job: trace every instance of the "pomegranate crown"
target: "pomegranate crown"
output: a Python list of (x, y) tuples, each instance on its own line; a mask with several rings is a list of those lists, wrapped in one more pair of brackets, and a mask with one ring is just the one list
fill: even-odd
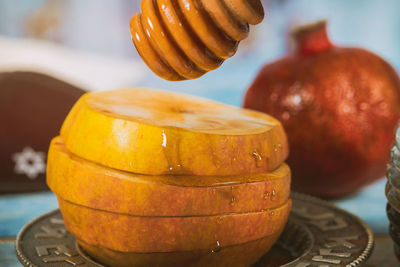
[(292, 31), (291, 35), (295, 42), (295, 51), (300, 54), (306, 56), (332, 48), (334, 46), (331, 42), (328, 36), (327, 31), (327, 23), (326, 19), (315, 23), (304, 25), (296, 28)]

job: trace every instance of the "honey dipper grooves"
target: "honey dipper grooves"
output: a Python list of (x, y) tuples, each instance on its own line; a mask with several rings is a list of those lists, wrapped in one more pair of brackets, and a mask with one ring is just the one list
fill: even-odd
[(247, 37), (249, 32), (249, 24), (258, 24), (264, 19), (264, 11), (260, 0), (142, 0), (141, 7), (142, 13), (133, 16), (130, 23), (131, 35), (137, 51), (148, 66), (155, 74), (167, 80), (174, 81), (198, 78), (204, 74), (219, 67), (225, 59), (233, 56), (237, 49), (239, 42)]

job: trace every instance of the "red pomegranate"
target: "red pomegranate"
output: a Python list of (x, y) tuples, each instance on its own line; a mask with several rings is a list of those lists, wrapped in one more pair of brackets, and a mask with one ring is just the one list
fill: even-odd
[(380, 57), (364, 49), (339, 47), (332, 44), (327, 35), (325, 21), (297, 29), (293, 33), (296, 49), (294, 53), (263, 67), (245, 95), (244, 107), (268, 113), (281, 120), (288, 134), (291, 150), (288, 162), (293, 172), (292, 190), (328, 198), (337, 197), (353, 193), (362, 187), (384, 176), (390, 148), (393, 141), (395, 127), (400, 115), (400, 79), (393, 67)]

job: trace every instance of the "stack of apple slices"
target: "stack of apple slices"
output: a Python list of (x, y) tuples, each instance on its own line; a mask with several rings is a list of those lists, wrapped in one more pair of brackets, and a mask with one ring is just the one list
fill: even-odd
[(48, 160), (47, 183), (57, 196), (66, 227), (74, 235), (85, 252), (101, 263), (111, 266), (247, 266), (255, 262), (270, 249), (283, 230), (291, 208), (290, 191), (290, 169), (284, 162), (288, 154), (288, 146), (285, 133), (279, 121), (265, 114), (229, 106), (212, 101), (174, 93), (144, 89), (128, 89), (86, 94), (76, 103), (64, 123), (59, 137), (54, 138), (50, 146)]

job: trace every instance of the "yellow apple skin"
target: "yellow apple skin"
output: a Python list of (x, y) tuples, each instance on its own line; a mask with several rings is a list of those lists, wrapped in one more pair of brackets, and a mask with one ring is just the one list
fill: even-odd
[(201, 267), (205, 266), (214, 267), (237, 267), (250, 266), (259, 260), (265, 253), (269, 251), (272, 246), (277, 240), (284, 228), (284, 224), (274, 234), (257, 240), (242, 244), (224, 247), (218, 249), (210, 250), (184, 251), (178, 252), (152, 253), (145, 253), (123, 252), (116, 251), (97, 246), (91, 245), (78, 240), (80, 246), (88, 255), (107, 266), (122, 267), (129, 267), (133, 266), (140, 267), (145, 267), (149, 266), (156, 267), (171, 267), (180, 266)]
[(287, 221), (291, 206), (291, 198), (281, 207), (261, 212), (228, 214), (208, 216), (158, 217), (151, 217), (135, 216), (98, 210), (74, 204), (58, 197), (59, 206), (67, 229), (78, 239), (92, 245), (122, 252), (136, 252), (140, 253), (206, 250), (211, 250), (217, 247), (225, 247), (249, 242), (269, 236), (273, 236), (280, 231)]
[(82, 158), (116, 169), (136, 173), (152, 175), (219, 175), (223, 176), (262, 173), (270, 172), (278, 167), (288, 156), (288, 145), (286, 135), (280, 122), (265, 114), (233, 107), (208, 100), (177, 94), (145, 89), (128, 89), (106, 92), (86, 94), (77, 102), (66, 119), (61, 130), (61, 135), (69, 151)]
[(290, 169), (286, 164), (282, 164), (279, 168), (269, 173), (237, 176), (156, 176), (134, 174), (120, 171), (96, 164), (80, 158), (67, 151), (60, 136), (52, 140), (48, 154), (47, 177), (47, 184), (53, 192), (63, 199), (73, 203), (96, 209), (139, 216), (188, 216), (251, 212), (264, 210), (278, 207), (285, 203), (289, 197), (290, 191)]

